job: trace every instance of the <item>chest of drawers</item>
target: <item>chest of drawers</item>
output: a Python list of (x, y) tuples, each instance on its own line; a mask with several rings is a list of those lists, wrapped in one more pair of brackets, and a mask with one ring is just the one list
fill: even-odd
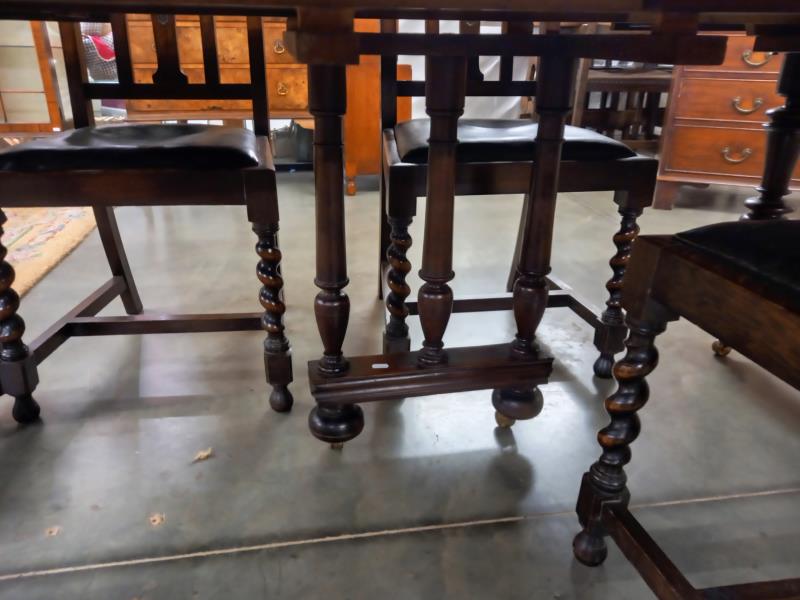
[[(764, 165), (766, 138), (763, 126), (768, 121), (767, 110), (783, 105), (783, 98), (776, 93), (776, 83), (782, 56), (752, 52), (754, 38), (741, 34), (728, 34), (728, 48), (724, 64), (712, 67), (677, 67), (674, 71), (662, 140), (661, 157), (654, 205), (658, 208), (671, 208), (681, 184), (718, 184), (754, 186), (760, 183)], [(800, 166), (794, 173), (793, 184), (800, 187)]]

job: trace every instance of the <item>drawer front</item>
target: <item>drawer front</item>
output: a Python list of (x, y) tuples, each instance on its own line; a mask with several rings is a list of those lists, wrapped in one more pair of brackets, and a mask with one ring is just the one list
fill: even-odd
[(283, 24), (267, 23), (264, 26), (265, 57), (267, 63), (274, 64), (298, 63), (296, 59), (289, 51), (283, 41), (283, 37), (285, 32), (285, 27)]
[(739, 35), (729, 35), (725, 59), (722, 65), (714, 66), (688, 66), (684, 68), (688, 71), (706, 71), (710, 70), (719, 71), (753, 72), (768, 73), (778, 73), (781, 65), (781, 55), (753, 51), (754, 37)]
[(306, 110), (308, 105), (308, 92), (307, 69), (303, 64), (296, 66), (267, 66), (267, 74), (268, 92), (270, 109), (277, 110)]
[[(753, 129), (732, 129), (705, 127), (678, 126), (673, 128), (669, 154), (663, 158), (666, 172), (675, 171), (704, 174), (762, 177), (766, 143), (766, 134), (763, 130)], [(792, 175), (795, 179), (800, 177), (800, 164)]]
[[(215, 17), (217, 50), (220, 65), (249, 65), (247, 29), (245, 19), (226, 19)], [(149, 20), (132, 19), (129, 17), (129, 37), (131, 48), (131, 55), (134, 65), (153, 65), (157, 60), (152, 26)], [(181, 64), (185, 66), (202, 66), (203, 62), (202, 38), (198, 19), (177, 19), (178, 46)], [(286, 24), (271, 22), (264, 22), (265, 58), (268, 63), (293, 63), (297, 62), (282, 42)]]
[(681, 78), (679, 90), (676, 99), (675, 118), (730, 120), (754, 123), (763, 123), (767, 121), (766, 110), (783, 105), (783, 98), (776, 93), (777, 82), (771, 81), (732, 79)]
[[(156, 49), (151, 21), (140, 21), (129, 21), (129, 41), (131, 53), (131, 60), (134, 65), (154, 65), (157, 61)], [(177, 33), (179, 56), (183, 65), (197, 65), (202, 66), (203, 62), (202, 44), (199, 24), (178, 19), (176, 29)]]

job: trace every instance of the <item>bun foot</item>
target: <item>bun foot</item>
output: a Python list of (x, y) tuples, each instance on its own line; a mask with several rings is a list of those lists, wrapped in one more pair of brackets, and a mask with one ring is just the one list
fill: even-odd
[(593, 370), (596, 377), (604, 379), (611, 379), (613, 374), (614, 356), (607, 354), (601, 354), (595, 362), (593, 366)]
[(36, 421), (40, 415), (40, 407), (31, 394), (23, 394), (25, 395), (16, 396), (12, 411), (13, 418), (20, 424), (26, 424)]
[(331, 443), (330, 446), (332, 450), (336, 450), (339, 451), (343, 450), (344, 446), (344, 442), (338, 442), (336, 443)]
[(719, 340), (715, 340), (712, 344), (712, 349), (715, 354), (720, 357), (724, 357), (730, 354), (732, 348), (726, 345)]
[(269, 400), (270, 407), (276, 412), (282, 413), (290, 411), (293, 405), (293, 396), (286, 385), (275, 385), (270, 393)]
[(573, 552), (576, 559), (586, 566), (597, 566), (603, 563), (607, 556), (607, 547), (603, 536), (596, 536), (591, 534), (584, 529), (574, 538), (573, 545)]
[(525, 420), (534, 418), (540, 413), (543, 407), (543, 401), (542, 392), (536, 387), (528, 389), (494, 389), (492, 396), (492, 403), (496, 411), (495, 420), (499, 427), (509, 427), (519, 420)]
[(357, 405), (341, 405), (319, 404), (311, 410), (309, 417), (309, 427), (312, 433), (316, 438), (333, 446), (339, 445), (351, 440), (360, 434), (364, 426), (363, 410)]

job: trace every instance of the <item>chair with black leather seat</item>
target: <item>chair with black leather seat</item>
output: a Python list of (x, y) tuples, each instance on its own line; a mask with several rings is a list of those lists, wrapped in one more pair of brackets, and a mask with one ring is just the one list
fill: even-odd
[[(569, 307), (595, 328), (595, 345), (601, 353), (593, 368), (599, 377), (610, 378), (614, 355), (622, 349), (626, 333), (620, 302), (622, 282), (631, 242), (639, 232), (636, 220), (644, 208), (652, 203), (658, 161), (638, 154), (622, 143), (590, 130), (566, 126), (562, 156), (559, 192), (612, 191), (621, 217), (621, 227), (613, 236), (616, 252), (610, 262), (614, 274), (606, 285), (610, 296), (600, 318), (571, 295), (550, 295), (550, 305)], [(386, 303), (389, 314), (384, 334), (384, 352), (403, 352), (409, 349), (407, 317), (416, 313), (416, 303), (406, 301), (411, 291), (404, 278), (411, 268), (406, 253), (412, 242), (407, 229), (416, 213), (417, 197), (426, 194), (429, 119), (418, 119), (396, 123), (397, 96), (424, 96), (425, 82), (395, 80), (397, 56), (383, 56), (381, 68), (383, 137), (381, 203), (380, 273), (387, 286)], [(520, 119), (460, 119), (458, 128), (456, 195), (526, 194), (531, 179), (533, 150), (537, 123)], [(513, 81), (513, 56), (501, 56), (499, 81), (485, 81), (474, 58), (468, 70), (467, 96), (536, 96), (536, 81)], [(511, 309), (510, 296), (503, 297), (455, 299), (453, 312)], [(519, 33), (532, 33), (532, 22), (508, 22), (503, 26)], [(462, 33), (477, 33), (480, 23), (461, 21)], [(397, 22), (385, 19), (381, 24), (384, 32), (396, 32)], [(428, 32), (438, 32), (437, 22), (427, 22)], [(527, 213), (527, 195), (522, 214)]]
[[(275, 411), (289, 411), (293, 401), (287, 385), (293, 380), (289, 344), (284, 334), (282, 284), (277, 236), (279, 221), (275, 175), (268, 137), (269, 129), (266, 78), (261, 18), (247, 17), (250, 70), (250, 83), (222, 83), (219, 75), (214, 16), (199, 16), (204, 61), (203, 74), (187, 78), (180, 66), (174, 16), (152, 16), (158, 63), (151, 82), (140, 82), (132, 71), (125, 14), (109, 14), (116, 50), (118, 82), (93, 83), (88, 80), (79, 24), (60, 23), (75, 129), (16, 145), (0, 152), (0, 203), (4, 206), (92, 206), (112, 277), (27, 347), (22, 341), (25, 325), (18, 313), (19, 297), (13, 289), (14, 270), (5, 260), (6, 250), (0, 245), (0, 388), (15, 398), (13, 417), (20, 422), (34, 421), (41, 411), (32, 394), (38, 382), (37, 365), (71, 336), (257, 330), (263, 328), (267, 333), (264, 350), (267, 380), (272, 386), (269, 402)], [(258, 241), (256, 246), (263, 313), (176, 315), (142, 315), (142, 306), (122, 244), (112, 207), (133, 205), (244, 205)], [(193, 124), (147, 124), (95, 127), (91, 102), (95, 98), (133, 98), (144, 99), (235, 99), (252, 101), (254, 130)], [(97, 313), (119, 295), (128, 316), (96, 317)]]
[[(603, 563), (607, 554), (605, 537), (610, 534), (659, 599), (743, 598), (800, 598), (800, 579), (745, 584), (696, 590), (627, 509), (630, 499), (624, 467), (631, 461), (631, 443), (638, 438), (641, 428), (638, 412), (652, 395), (646, 379), (659, 363), (654, 339), (665, 331), (667, 322), (682, 317), (717, 337), (796, 389), (800, 387), (800, 221), (767, 220), (720, 223), (669, 236), (641, 236), (634, 245), (627, 272), (623, 303), (630, 329), (625, 357), (613, 367), (619, 389), (605, 401), (612, 422), (597, 434), (603, 453), (584, 476), (576, 509), (583, 529), (574, 540), (574, 556), (591, 567)], [(664, 390), (652, 389), (656, 401), (669, 400)], [(741, 418), (730, 411), (725, 417), (734, 422)], [(791, 162), (785, 162), (787, 182), (792, 169)], [(678, 423), (666, 427), (681, 428)]]

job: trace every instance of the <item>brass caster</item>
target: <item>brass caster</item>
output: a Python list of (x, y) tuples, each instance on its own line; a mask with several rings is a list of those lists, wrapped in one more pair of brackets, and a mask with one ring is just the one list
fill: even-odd
[(495, 420), (497, 425), (502, 428), (509, 428), (515, 424), (516, 420), (507, 416), (503, 414), (496, 410), (495, 415)]
[(724, 344), (721, 341), (717, 340), (712, 343), (712, 349), (715, 354), (720, 357), (724, 357), (730, 354), (732, 348)]
[(344, 446), (344, 442), (336, 442), (330, 444), (331, 449), (340, 451), (343, 450)]

